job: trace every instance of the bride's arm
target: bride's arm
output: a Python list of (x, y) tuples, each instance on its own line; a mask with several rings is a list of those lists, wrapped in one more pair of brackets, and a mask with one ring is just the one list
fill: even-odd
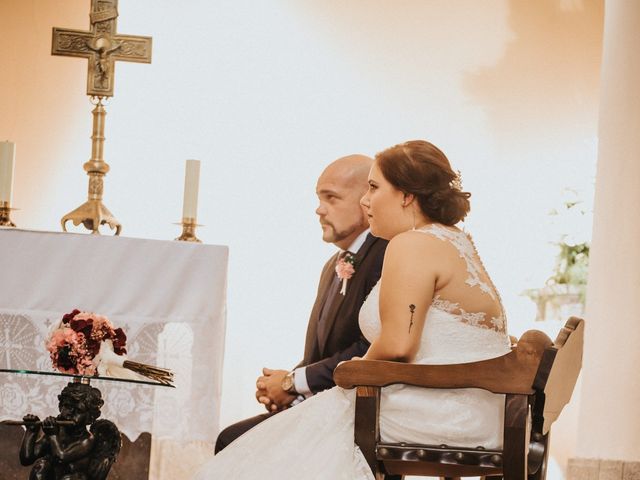
[(431, 304), (438, 276), (439, 265), (438, 252), (440, 246), (437, 239), (419, 232), (406, 232), (393, 238), (388, 245), (385, 256), (381, 278), (379, 307), (381, 323), (381, 334), (372, 343), (364, 358), (372, 360), (387, 360), (409, 362), (415, 357), (419, 347), (427, 310)]

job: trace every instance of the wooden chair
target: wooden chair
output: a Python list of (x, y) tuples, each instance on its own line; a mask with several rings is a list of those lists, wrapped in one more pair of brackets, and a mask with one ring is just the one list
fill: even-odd
[[(377, 480), (384, 479), (386, 475), (420, 475), (452, 478), (468, 476), (502, 477), (506, 480), (544, 480), (549, 446), (549, 432), (551, 426), (571, 397), (582, 363), (584, 320), (571, 316), (553, 343), (542, 331), (528, 330), (512, 348), (511, 352), (501, 357), (479, 362), (449, 365), (420, 365), (395, 362), (361, 360), (344, 362), (338, 366), (334, 373), (336, 384), (344, 388), (357, 388), (354, 441), (361, 449)], [(489, 450), (482, 447), (467, 448), (445, 445), (422, 445), (381, 442), (378, 419), (381, 387), (399, 383), (428, 388), (456, 389), (461, 388), (481, 388), (497, 394), (505, 394), (505, 409), (503, 443), (503, 450)]]

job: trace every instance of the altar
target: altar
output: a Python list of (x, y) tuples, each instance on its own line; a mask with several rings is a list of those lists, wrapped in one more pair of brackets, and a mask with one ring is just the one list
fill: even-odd
[[(116, 423), (122, 432), (132, 441), (145, 431), (152, 435), (150, 479), (184, 478), (205, 458), (211, 455), (218, 431), (225, 332), (228, 247), (195, 243), (45, 232), (0, 228), (0, 369), (51, 370), (51, 362), (44, 344), (49, 330), (67, 313), (76, 308), (104, 315), (126, 332), (128, 357), (136, 361), (170, 368), (175, 374), (175, 389), (102, 382), (99, 386), (105, 401), (101, 416)], [(42, 417), (57, 413), (57, 394), (62, 386), (56, 377), (5, 375), (0, 379), (0, 420), (20, 418), (29, 411)], [(14, 452), (4, 451), (0, 456), (17, 455), (18, 444)]]

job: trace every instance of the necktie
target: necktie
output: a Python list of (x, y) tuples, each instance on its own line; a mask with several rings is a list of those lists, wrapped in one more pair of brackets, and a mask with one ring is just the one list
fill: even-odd
[[(325, 338), (328, 320), (329, 313), (332, 305), (339, 292), (341, 282), (336, 273), (333, 277), (332, 282), (328, 289), (319, 317), (317, 328), (317, 337), (320, 344), (321, 340)], [(351, 252), (345, 251), (339, 254), (338, 261), (342, 260), (347, 254), (351, 254)]]

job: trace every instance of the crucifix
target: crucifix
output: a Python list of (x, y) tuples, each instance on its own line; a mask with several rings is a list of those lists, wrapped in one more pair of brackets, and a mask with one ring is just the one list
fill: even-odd
[(90, 16), (91, 30), (87, 31), (57, 28), (53, 27), (52, 55), (56, 55), (88, 58), (87, 94), (91, 97), (95, 107), (93, 111), (92, 158), (82, 166), (89, 176), (89, 190), (88, 201), (62, 218), (62, 228), (66, 232), (66, 222), (70, 220), (76, 225), (82, 224), (94, 234), (99, 234), (98, 226), (107, 224), (119, 234), (122, 226), (102, 203), (103, 185), (103, 178), (109, 170), (109, 165), (103, 160), (104, 139), (104, 125), (106, 113), (102, 99), (113, 96), (115, 63), (117, 60), (142, 63), (151, 63), (152, 37), (117, 34), (118, 0), (91, 0), (91, 11)]

